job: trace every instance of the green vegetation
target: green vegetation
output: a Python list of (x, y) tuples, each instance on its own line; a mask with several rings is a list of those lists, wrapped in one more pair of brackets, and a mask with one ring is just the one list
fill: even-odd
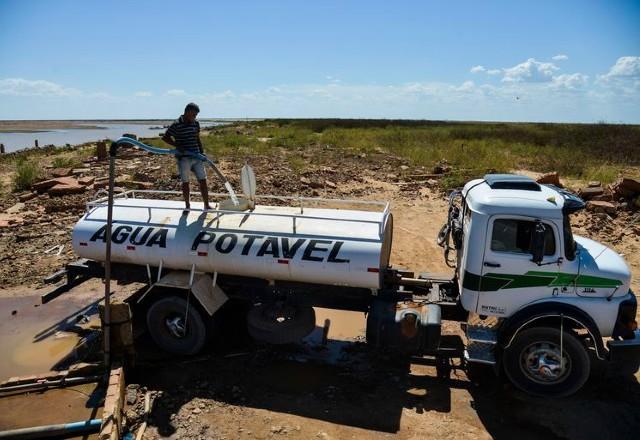
[(299, 156), (294, 155), (287, 157), (289, 165), (293, 171), (299, 173), (303, 171), (304, 169), (308, 164), (308, 162), (303, 158)]
[(13, 180), (15, 190), (20, 191), (29, 189), (32, 184), (41, 176), (41, 169), (38, 162), (32, 159), (30, 160), (24, 157), (20, 157), (16, 163), (16, 171)]
[(82, 165), (82, 163), (77, 157), (63, 156), (58, 156), (53, 159), (52, 164), (53, 168), (76, 168)]
[(556, 170), (563, 176), (587, 180), (599, 180), (605, 183), (615, 180), (624, 168), (640, 165), (640, 126), (603, 124), (493, 123), (458, 123), (454, 122), (389, 120), (269, 120), (251, 124), (250, 128), (255, 137), (270, 137), (269, 145), (287, 148), (306, 145), (330, 146), (360, 152), (386, 151), (409, 159), (416, 165), (432, 166), (443, 160), (453, 166), (453, 174), (444, 181), (448, 185), (454, 185), (487, 172), (505, 172), (520, 169), (542, 172)]

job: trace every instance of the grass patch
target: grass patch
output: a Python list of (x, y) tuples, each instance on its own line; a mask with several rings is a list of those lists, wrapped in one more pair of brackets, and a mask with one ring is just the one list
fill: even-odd
[(53, 168), (76, 168), (82, 165), (82, 163), (79, 159), (75, 157), (63, 156), (58, 156), (53, 159), (52, 164)]
[(303, 158), (299, 156), (292, 156), (294, 155), (287, 157), (287, 162), (288, 160), (289, 165), (294, 172), (299, 173), (305, 169), (308, 165), (308, 161)]
[(29, 189), (34, 182), (41, 176), (41, 169), (38, 162), (31, 160), (27, 160), (27, 158), (20, 158), (16, 163), (16, 171), (13, 180), (15, 191), (21, 191)]
[[(599, 180), (604, 184), (612, 182), (626, 169), (640, 166), (640, 125), (590, 124), (490, 123), (396, 120), (276, 119), (253, 122), (243, 122), (213, 129), (210, 134), (201, 137), (205, 152), (213, 158), (225, 157), (242, 159), (252, 155), (279, 154), (283, 149), (296, 150), (302, 147), (316, 147), (318, 156), (313, 159), (318, 160), (325, 145), (354, 153), (368, 153), (387, 152), (407, 159), (414, 165), (422, 165), (429, 168), (444, 160), (452, 166), (452, 172), (442, 180), (444, 187), (459, 186), (470, 179), (480, 177), (489, 172), (506, 172), (523, 169), (539, 172), (558, 171), (563, 178), (586, 180)], [(299, 172), (307, 166), (307, 161), (292, 153), (287, 160), (293, 171)], [(170, 148), (158, 139), (148, 143), (165, 148)], [(268, 142), (261, 142), (257, 138), (268, 138)], [(331, 160), (339, 160), (339, 153)]]
[(614, 182), (618, 177), (621, 171), (621, 167), (609, 165), (604, 165), (596, 166), (592, 166), (587, 168), (584, 173), (584, 179), (590, 181), (599, 181), (603, 184), (608, 184)]
[(408, 159), (415, 165), (432, 166), (444, 160), (453, 166), (455, 174), (444, 180), (445, 186), (453, 186), (474, 177), (479, 177), (488, 172), (507, 172), (518, 169), (527, 169), (539, 172), (557, 171), (564, 177), (586, 180), (599, 180), (603, 183), (613, 182), (625, 167), (640, 166), (640, 125), (590, 124), (510, 123), (477, 123), (430, 121), (378, 120), (347, 120), (333, 119), (311, 120), (288, 120), (280, 119), (257, 122), (255, 130), (263, 136), (271, 136), (274, 144), (285, 147), (300, 145), (327, 145), (356, 152), (368, 152), (382, 150)]

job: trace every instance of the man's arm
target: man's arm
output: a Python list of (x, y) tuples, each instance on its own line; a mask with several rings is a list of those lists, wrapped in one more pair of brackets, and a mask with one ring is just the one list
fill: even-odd
[(204, 153), (202, 144), (200, 136), (200, 124), (197, 120), (196, 122), (197, 126), (197, 133), (196, 135), (197, 141), (199, 148), (200, 153), (202, 154)]
[(166, 132), (162, 138), (162, 141), (176, 148), (177, 148), (177, 146), (173, 138), (167, 133)]
[(162, 141), (163, 141), (172, 146), (175, 148), (179, 148), (178, 147), (175, 141), (175, 135), (176, 125), (177, 124), (173, 123), (168, 128), (164, 135), (163, 134)]

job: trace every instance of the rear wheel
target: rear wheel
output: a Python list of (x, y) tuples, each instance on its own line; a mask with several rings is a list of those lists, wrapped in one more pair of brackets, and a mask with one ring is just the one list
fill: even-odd
[(152, 338), (158, 347), (167, 352), (178, 355), (192, 355), (198, 353), (204, 346), (208, 338), (207, 326), (203, 317), (192, 301), (187, 309), (187, 301), (183, 297), (169, 296), (157, 300), (149, 308), (147, 314), (147, 326)]
[(249, 312), (247, 316), (247, 326), (249, 334), (256, 340), (272, 344), (285, 344), (297, 342), (312, 332), (315, 327), (315, 313), (314, 308), (278, 302), (279, 303), (260, 304), (253, 307)]
[(589, 377), (590, 369), (590, 360), (585, 348), (573, 334), (566, 332), (562, 332), (562, 342), (560, 330), (546, 327), (525, 329), (518, 334), (512, 344), (504, 353), (504, 367), (506, 375), (515, 386), (526, 392), (534, 395), (560, 397), (572, 394), (582, 387)]

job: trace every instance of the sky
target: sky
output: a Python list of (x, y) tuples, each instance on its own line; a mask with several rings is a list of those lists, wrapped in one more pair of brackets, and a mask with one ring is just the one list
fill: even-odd
[(321, 117), (520, 121), (640, 123), (640, 1), (605, 0), (523, 1), (291, 1), (92, 1), (0, 0), (0, 119), (175, 118), (190, 100), (200, 105), (202, 117)]

